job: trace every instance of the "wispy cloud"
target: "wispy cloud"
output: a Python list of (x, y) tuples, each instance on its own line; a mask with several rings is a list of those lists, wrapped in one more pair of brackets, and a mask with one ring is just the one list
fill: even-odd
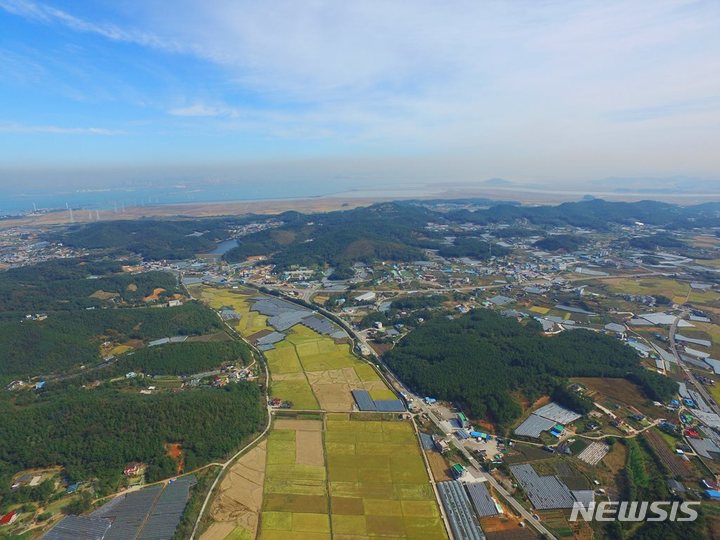
[[(720, 128), (717, 97), (720, 86), (720, 3), (715, 0), (608, 0), (602, 3), (567, 0), (453, 0), (444, 3), (433, 0), (314, 0), (306, 3), (295, 0), (159, 0), (127, 4), (104, 2), (92, 9), (50, 6), (50, 0), (0, 0), (0, 9), (48, 27), (56, 26), (110, 42), (132, 43), (149, 48), (160, 69), (146, 68), (138, 80), (127, 77), (158, 133), (181, 133), (199, 155), (222, 147), (231, 158), (249, 141), (272, 152), (288, 140), (313, 152), (388, 155), (455, 155), (454, 163), (479, 176), (567, 176), (598, 171), (598, 175), (665, 174), (662, 168), (677, 167), (672, 173), (697, 174), (720, 169)], [(77, 76), (78, 84), (94, 94), (113, 84), (96, 85)], [(115, 69), (110, 51), (94, 66), (98, 71)], [(683, 170), (687, 163), (697, 164), (703, 171)], [(217, 145), (217, 134), (230, 134), (222, 145)], [(160, 147), (167, 137), (152, 142)]]
[(695, 99), (691, 100), (677, 101), (644, 107), (624, 109), (610, 112), (607, 117), (619, 122), (638, 122), (661, 119), (678, 116), (704, 114), (720, 111), (720, 96)]
[(171, 115), (182, 117), (222, 117), (235, 118), (239, 116), (239, 112), (237, 110), (227, 106), (216, 106), (198, 102), (190, 105), (171, 109), (167, 112)]
[(0, 133), (29, 134), (48, 134), (71, 135), (91, 135), (106, 136), (121, 135), (125, 133), (124, 131), (97, 127), (70, 127), (47, 125), (29, 125), (17, 123), (6, 123), (0, 122)]
[(76, 31), (95, 34), (111, 40), (138, 44), (139, 45), (178, 51), (182, 50), (181, 46), (171, 41), (161, 39), (152, 33), (125, 29), (113, 24), (93, 22), (74, 16), (64, 11), (45, 4), (24, 0), (0, 0), (0, 8), (9, 13), (44, 24), (58, 24)]

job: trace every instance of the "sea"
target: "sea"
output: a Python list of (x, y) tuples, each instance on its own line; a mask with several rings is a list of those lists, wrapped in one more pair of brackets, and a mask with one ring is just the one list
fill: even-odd
[(300, 199), (337, 196), (350, 197), (368, 197), (401, 198), (421, 197), (438, 191), (437, 186), (431, 189), (422, 185), (411, 185), (390, 189), (380, 184), (375, 185), (356, 181), (335, 180), (318, 182), (264, 182), (236, 184), (231, 183), (213, 184), (186, 184), (95, 189), (59, 190), (50, 189), (20, 190), (6, 190), (0, 196), (0, 215), (11, 216), (20, 215), (39, 210), (61, 210), (69, 207), (75, 210), (111, 210), (135, 207), (190, 203), (220, 203), (225, 202)]

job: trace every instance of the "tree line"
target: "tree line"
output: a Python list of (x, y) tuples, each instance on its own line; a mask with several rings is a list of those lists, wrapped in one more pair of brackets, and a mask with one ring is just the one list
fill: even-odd
[(677, 388), (673, 382), (642, 367), (638, 356), (633, 350), (614, 338), (590, 331), (574, 330), (552, 337), (542, 335), (539, 324), (531, 320), (521, 324), (514, 319), (503, 317), (490, 310), (476, 310), (457, 319), (436, 316), (418, 327), (384, 356), (386, 363), (404, 381), (419, 393), (462, 404), (476, 418), (489, 418), (503, 426), (509, 426), (523, 411), (511, 394), (519, 391), (531, 402), (543, 395), (552, 394), (563, 380), (570, 377), (627, 377), (639, 384), (649, 399), (664, 401), (670, 399)]

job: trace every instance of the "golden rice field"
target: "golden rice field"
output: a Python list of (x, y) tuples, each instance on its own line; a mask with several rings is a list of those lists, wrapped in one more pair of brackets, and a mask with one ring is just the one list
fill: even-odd
[[(446, 539), (447, 535), (413, 427), (409, 421), (355, 420), (349, 416), (353, 405), (351, 389), (367, 389), (374, 399), (391, 399), (396, 396), (384, 383), (371, 365), (354, 356), (347, 343), (339, 343), (302, 325), (295, 325), (286, 338), (265, 354), (271, 374), (271, 396), (291, 401), (294, 408), (327, 411), (318, 419), (304, 420), (276, 417), (268, 437), (261, 506), (257, 537), (262, 540), (322, 540), (333, 538), (344, 540), (367, 540), (375, 538)], [(191, 292), (215, 309), (230, 306), (242, 317), (232, 325), (246, 338), (269, 328), (265, 317), (250, 310), (253, 292), (202, 287)], [(228, 538), (246, 538), (248, 527), (234, 529)]]
[[(335, 412), (351, 411), (353, 406), (352, 389), (366, 389), (374, 399), (392, 399), (396, 397), (380, 378), (372, 367), (352, 354), (349, 344), (337, 342), (328, 336), (322, 335), (302, 325), (298, 324), (291, 329), (287, 338), (265, 353), (271, 375), (271, 390), (272, 396), (292, 403), (294, 409), (316, 410), (320, 409)], [(251, 310), (251, 299), (258, 294), (254, 291), (240, 289), (236, 290), (203, 287), (193, 289), (193, 294), (197, 294), (212, 308), (232, 307), (241, 317), (239, 321), (231, 321), (232, 326), (243, 336), (247, 338), (262, 331), (273, 330), (267, 323), (267, 317)]]

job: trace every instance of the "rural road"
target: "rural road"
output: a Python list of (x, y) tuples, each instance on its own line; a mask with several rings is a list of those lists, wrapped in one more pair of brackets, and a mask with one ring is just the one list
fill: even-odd
[[(452, 435), (446, 433), (452, 441), (454, 446), (463, 454), (473, 469), (474, 476), (484, 478), (505, 500), (520, 515), (533, 527), (541, 534), (550, 539), (554, 539), (556, 537), (537, 520), (533, 517), (532, 513), (526, 509), (491, 475), (483, 471), (477, 461), (464, 446), (459, 443)], [(445, 430), (432, 410), (419, 397), (412, 394), (386, 366), (384, 366), (387, 371), (386, 376), (394, 385), (396, 389), (402, 389), (403, 392), (413, 399), (413, 403), (445, 434)], [(374, 357), (380, 362), (378, 355), (370, 348)], [(355, 338), (362, 343), (365, 343), (356, 334)]]
[(669, 336), (672, 352), (678, 364), (683, 370), (686, 376), (714, 413), (720, 415), (720, 408), (716, 405), (715, 401), (705, 388), (695, 377), (691, 370), (684, 363), (680, 354), (679, 354), (675, 337), (679, 323), (688, 314), (688, 310), (683, 310), (681, 314), (676, 317), (671, 326)]

